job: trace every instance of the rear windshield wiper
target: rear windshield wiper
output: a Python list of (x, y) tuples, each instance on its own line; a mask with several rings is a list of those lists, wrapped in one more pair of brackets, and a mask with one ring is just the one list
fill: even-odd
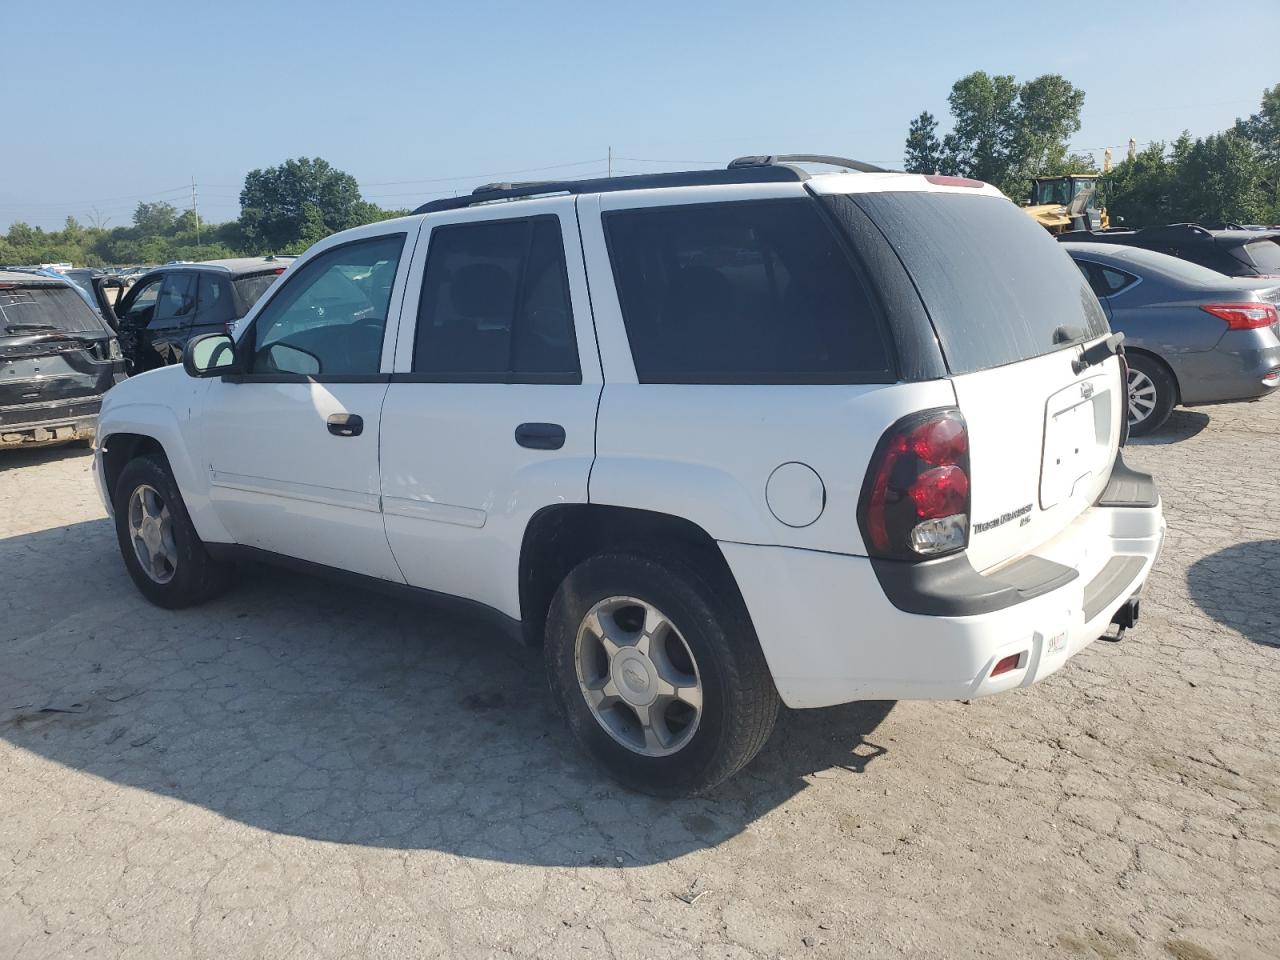
[(1073, 361), (1073, 370), (1077, 375), (1090, 367), (1101, 363), (1118, 353), (1125, 336), (1123, 332), (1118, 332), (1112, 334), (1098, 343), (1082, 351), (1079, 357)]
[(5, 329), (10, 333), (26, 332), (55, 331), (60, 328), (50, 324), (8, 324)]

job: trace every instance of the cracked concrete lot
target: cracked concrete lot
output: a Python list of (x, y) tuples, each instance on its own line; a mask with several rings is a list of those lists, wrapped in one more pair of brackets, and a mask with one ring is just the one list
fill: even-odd
[(549, 708), (538, 654), (509, 646), (482, 626), (409, 604), (265, 569), (248, 569), (238, 589), (204, 608), (172, 613), (147, 606), (128, 580), (91, 482), (91, 457), (81, 448), (4, 455), (0, 472), (0, 958), (575, 957), (1136, 957), (1231, 960), (1280, 956), (1280, 503), (1273, 478), (1280, 455), (1280, 401), (1176, 414), (1166, 430), (1129, 448), (1129, 461), (1157, 474), (1170, 523), (1166, 553), (1149, 586), (1140, 627), (1119, 644), (1097, 643), (1039, 687), (973, 703), (870, 703), (784, 716), (770, 744), (745, 773), (705, 800), (669, 803), (625, 793), (586, 764)]

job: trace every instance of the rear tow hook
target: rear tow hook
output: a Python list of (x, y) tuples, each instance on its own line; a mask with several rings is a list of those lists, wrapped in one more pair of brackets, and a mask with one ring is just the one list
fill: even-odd
[(1135, 597), (1130, 599), (1118, 609), (1113, 616), (1108, 631), (1099, 638), (1111, 642), (1119, 642), (1124, 636), (1126, 630), (1136, 625), (1139, 618), (1140, 600)]

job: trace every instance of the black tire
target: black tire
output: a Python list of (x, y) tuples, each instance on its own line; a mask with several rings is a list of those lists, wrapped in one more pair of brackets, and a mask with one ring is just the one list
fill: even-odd
[[(211, 598), (225, 589), (231, 578), (229, 566), (211, 557), (193, 525), (167, 463), (160, 456), (146, 455), (132, 460), (124, 467), (115, 487), (113, 499), (117, 539), (126, 568), (138, 589), (154, 605), (172, 609), (190, 606)], [(169, 514), (169, 524), (176, 557), (170, 578), (165, 582), (159, 582), (144, 570), (131, 536), (129, 526), (130, 501), (135, 491), (144, 486), (149, 486), (158, 493)]]
[[(720, 583), (725, 577), (704, 574), (704, 566), (683, 558), (658, 560), (639, 554), (617, 553), (593, 556), (571, 571), (553, 598), (547, 618), (545, 656), (549, 682), (556, 703), (581, 745), (610, 775), (631, 789), (660, 796), (691, 796), (704, 793), (738, 772), (752, 759), (770, 737), (780, 702), (753, 628), (733, 585)], [(690, 737), (675, 753), (649, 757), (630, 749), (609, 733), (588, 704), (578, 680), (577, 637), (585, 616), (599, 603), (613, 597), (631, 597), (653, 605), (667, 616), (697, 664), (703, 709)]]
[[(1144, 436), (1164, 425), (1172, 413), (1176, 400), (1177, 389), (1171, 373), (1160, 361), (1143, 354), (1128, 354), (1126, 358), (1130, 372), (1127, 386), (1129, 425), (1130, 436)], [(1142, 392), (1135, 397), (1135, 387)]]

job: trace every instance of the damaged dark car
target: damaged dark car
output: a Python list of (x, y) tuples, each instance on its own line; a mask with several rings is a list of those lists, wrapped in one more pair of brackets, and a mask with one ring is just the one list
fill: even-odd
[(126, 376), (126, 365), (114, 332), (68, 281), (27, 273), (0, 271), (0, 449), (83, 441), (92, 442), (96, 432), (97, 416), (103, 394)]

